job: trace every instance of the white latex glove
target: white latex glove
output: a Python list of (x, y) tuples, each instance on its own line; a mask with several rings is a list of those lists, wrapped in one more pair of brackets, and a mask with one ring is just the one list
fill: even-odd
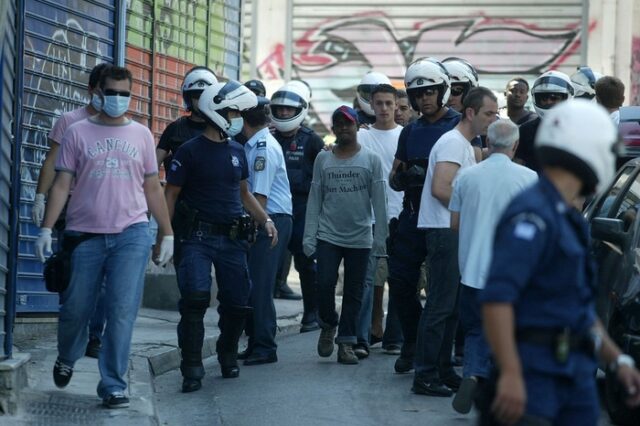
[(41, 228), (39, 235), (35, 243), (35, 249), (36, 255), (43, 264), (45, 261), (45, 252), (52, 252), (52, 236), (51, 238), (52, 230), (49, 228)]
[(33, 223), (37, 226), (41, 226), (45, 211), (45, 195), (41, 193), (37, 193), (35, 196), (34, 203), (32, 207), (32, 219)]
[(155, 260), (156, 264), (163, 267), (170, 261), (173, 256), (174, 246), (174, 236), (170, 235), (171, 236), (165, 236), (162, 238), (159, 255)]

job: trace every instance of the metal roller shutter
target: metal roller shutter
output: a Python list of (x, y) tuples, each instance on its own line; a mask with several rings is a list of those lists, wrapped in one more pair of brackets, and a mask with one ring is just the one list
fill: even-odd
[(88, 102), (86, 91), (89, 71), (100, 62), (113, 62), (116, 12), (114, 0), (75, 0), (63, 2), (48, 0), (30, 0), (25, 2), (24, 69), (23, 114), (21, 146), (20, 241), (19, 246), (17, 312), (58, 312), (58, 295), (46, 292), (41, 276), (42, 266), (34, 254), (34, 241), (39, 230), (31, 221), (31, 207), (35, 194), (39, 170), (48, 147), (47, 134), (58, 116), (64, 112), (83, 106)]

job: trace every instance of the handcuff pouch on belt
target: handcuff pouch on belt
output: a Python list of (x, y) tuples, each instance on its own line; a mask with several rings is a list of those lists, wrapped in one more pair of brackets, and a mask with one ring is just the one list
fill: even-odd
[(234, 220), (229, 237), (233, 240), (237, 239), (240, 240), (245, 240), (249, 242), (254, 242), (256, 235), (256, 230), (255, 223), (250, 215), (245, 214)]
[(595, 343), (592, 336), (588, 334), (572, 334), (570, 328), (565, 328), (561, 330), (553, 329), (531, 328), (516, 331), (516, 338), (518, 342), (526, 343), (543, 346), (551, 346), (556, 361), (562, 364), (567, 363), (571, 351), (577, 351), (593, 355), (595, 354)]

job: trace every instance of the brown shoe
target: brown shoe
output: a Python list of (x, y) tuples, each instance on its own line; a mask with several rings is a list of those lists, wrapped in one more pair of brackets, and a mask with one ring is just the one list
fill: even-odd
[(317, 347), (318, 355), (322, 357), (329, 357), (333, 353), (334, 347), (334, 340), (337, 329), (336, 326), (332, 328), (324, 329), (323, 328), (319, 336)]
[(353, 345), (344, 343), (338, 344), (338, 349), (337, 362), (344, 364), (358, 364), (359, 362), (358, 358), (354, 352)]

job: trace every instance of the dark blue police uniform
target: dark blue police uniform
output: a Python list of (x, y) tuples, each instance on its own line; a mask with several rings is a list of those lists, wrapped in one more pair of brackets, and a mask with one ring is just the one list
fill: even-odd
[(315, 159), (324, 146), (322, 139), (312, 130), (302, 125), (293, 136), (287, 137), (277, 131), (274, 136), (281, 146), (284, 154), (288, 178), (291, 190), (293, 211), (293, 226), (288, 249), (294, 257), (294, 265), (300, 276), (300, 281), (303, 294), (304, 309), (305, 313), (311, 313), (317, 310), (315, 285), (316, 277), (316, 265), (314, 260), (304, 255), (302, 248), (306, 210), (313, 172), (313, 166)]
[(178, 342), (182, 352), (181, 371), (185, 377), (200, 379), (204, 374), (201, 357), (204, 334), (203, 318), (210, 301), (211, 279), (211, 264), (215, 267), (218, 292), (221, 335), (218, 346), (219, 358), (221, 353), (237, 355), (237, 341), (243, 329), (251, 287), (247, 265), (248, 241), (233, 237), (231, 230), (232, 223), (244, 213), (240, 193), (240, 182), (248, 178), (248, 166), (243, 146), (233, 141), (216, 143), (203, 136), (199, 136), (182, 145), (175, 155), (168, 171), (167, 182), (182, 189), (175, 210), (174, 219), (187, 221), (190, 225), (177, 227), (182, 229), (177, 236), (182, 242), (182, 255), (176, 271), (181, 298), (179, 304), (181, 318), (178, 328)]
[[(405, 359), (412, 359), (414, 355), (417, 330), (422, 308), (418, 295), (417, 286), (420, 274), (420, 268), (426, 257), (426, 246), (425, 231), (417, 228), (417, 222), (424, 177), (420, 181), (409, 186), (404, 192), (403, 209), (399, 216), (396, 231), (389, 236), (388, 281), (392, 297), (396, 300), (404, 341), (402, 348), (401, 357)], [(445, 115), (433, 124), (421, 118), (407, 125), (400, 134), (395, 158), (403, 162), (408, 168), (414, 165), (422, 167), (426, 170), (431, 149), (442, 135), (452, 129), (459, 123), (461, 115), (449, 107)]]
[(597, 367), (589, 332), (595, 321), (595, 267), (588, 253), (589, 241), (588, 226), (579, 212), (566, 204), (553, 184), (543, 174), (538, 183), (515, 198), (505, 212), (497, 227), (492, 261), (486, 287), (478, 296), (481, 303), (507, 303), (513, 305), (517, 345), (527, 393), (526, 415), (544, 419), (556, 425), (596, 425), (598, 417), (598, 400), (594, 373)]

